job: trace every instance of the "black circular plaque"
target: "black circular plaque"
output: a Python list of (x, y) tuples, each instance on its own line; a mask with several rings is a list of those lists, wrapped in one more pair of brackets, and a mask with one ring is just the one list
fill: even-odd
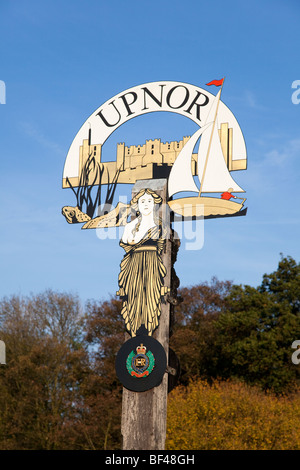
[(117, 355), (115, 364), (117, 376), (124, 387), (131, 391), (140, 392), (148, 390), (157, 386), (160, 384), (166, 371), (167, 361), (165, 350), (161, 344), (151, 336), (140, 335), (131, 338), (122, 345)]

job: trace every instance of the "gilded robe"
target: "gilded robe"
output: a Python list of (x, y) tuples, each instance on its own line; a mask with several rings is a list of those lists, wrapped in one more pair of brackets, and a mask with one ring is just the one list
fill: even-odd
[(124, 249), (126, 253), (120, 265), (120, 272), (118, 281), (120, 288), (117, 294), (122, 298), (123, 302), (121, 314), (124, 320), (126, 328), (131, 335), (135, 336), (140, 327), (144, 324), (149, 336), (157, 328), (161, 311), (161, 299), (169, 290), (164, 284), (164, 278), (166, 274), (166, 269), (162, 261), (161, 254), (164, 244), (161, 225), (148, 230), (146, 235), (139, 242), (132, 244), (120, 241), (120, 246)]

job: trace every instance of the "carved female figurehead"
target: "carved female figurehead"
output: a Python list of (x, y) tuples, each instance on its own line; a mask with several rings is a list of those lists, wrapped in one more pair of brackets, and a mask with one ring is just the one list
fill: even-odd
[(131, 201), (131, 206), (137, 212), (137, 217), (126, 225), (120, 244), (126, 253), (120, 265), (119, 284), (120, 290), (116, 293), (124, 300), (121, 313), (125, 322), (126, 329), (132, 336), (136, 335), (140, 327), (144, 326), (149, 336), (157, 328), (161, 309), (161, 299), (170, 289), (164, 286), (164, 278), (166, 274), (166, 269), (160, 256), (164, 245), (164, 234), (163, 225), (158, 215), (159, 204), (163, 201), (161, 197), (151, 189), (147, 188), (140, 191)]

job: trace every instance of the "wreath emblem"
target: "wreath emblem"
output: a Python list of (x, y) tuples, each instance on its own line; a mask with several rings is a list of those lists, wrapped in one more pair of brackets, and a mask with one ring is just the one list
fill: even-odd
[(148, 376), (152, 371), (154, 367), (155, 363), (155, 359), (151, 351), (146, 352), (147, 348), (141, 343), (136, 349), (136, 354), (133, 350), (128, 356), (126, 362), (126, 367), (129, 374), (134, 377), (140, 378)]

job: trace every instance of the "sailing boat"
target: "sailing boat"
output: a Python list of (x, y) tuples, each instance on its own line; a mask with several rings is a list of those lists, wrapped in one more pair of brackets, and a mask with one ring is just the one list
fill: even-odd
[[(167, 201), (173, 212), (185, 217), (220, 216), (233, 215), (241, 211), (246, 198), (238, 198), (243, 199), (241, 203), (217, 197), (202, 196), (202, 193), (237, 192), (245, 192), (233, 179), (226, 165), (219, 136), (217, 118), (220, 98), (222, 87), (214, 99), (206, 120), (205, 125), (195, 132), (182, 149), (175, 161), (170, 173), (168, 181), (168, 191), (170, 199), (175, 194), (181, 192), (195, 192), (199, 195), (192, 197), (184, 197)], [(198, 152), (197, 173), (200, 185), (200, 190), (197, 186), (193, 177), (191, 163), (193, 150), (196, 144), (200, 138)]]

